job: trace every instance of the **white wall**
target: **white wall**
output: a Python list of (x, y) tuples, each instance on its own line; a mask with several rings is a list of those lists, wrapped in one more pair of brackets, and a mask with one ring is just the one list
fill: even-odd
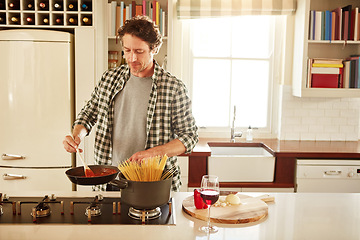
[(282, 91), (283, 95), (282, 106), (280, 138), (282, 140), (319, 140), (342, 141), (357, 141), (359, 138), (359, 120), (360, 99), (356, 98), (300, 98), (292, 96), (291, 86), (287, 85), (284, 85)]

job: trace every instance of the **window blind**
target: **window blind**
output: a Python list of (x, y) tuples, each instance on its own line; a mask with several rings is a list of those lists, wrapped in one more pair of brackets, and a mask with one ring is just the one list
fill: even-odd
[(177, 14), (179, 19), (195, 19), (199, 18), (220, 17), (232, 16), (249, 15), (285, 15), (294, 13), (296, 9), (296, 0), (177, 0)]

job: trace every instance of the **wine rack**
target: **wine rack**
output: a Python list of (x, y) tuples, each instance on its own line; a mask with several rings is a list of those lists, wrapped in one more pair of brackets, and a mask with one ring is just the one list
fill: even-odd
[(0, 0), (0, 27), (9, 26), (9, 27), (26, 26), (60, 27), (93, 26), (93, 18), (94, 0)]

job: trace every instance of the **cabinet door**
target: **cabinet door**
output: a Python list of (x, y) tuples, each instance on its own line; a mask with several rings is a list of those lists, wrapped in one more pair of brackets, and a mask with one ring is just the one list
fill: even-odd
[(32, 169), (12, 168), (0, 167), (0, 181), (1, 191), (6, 193), (6, 191), (71, 191), (72, 185), (70, 181), (65, 174), (66, 168), (51, 169)]

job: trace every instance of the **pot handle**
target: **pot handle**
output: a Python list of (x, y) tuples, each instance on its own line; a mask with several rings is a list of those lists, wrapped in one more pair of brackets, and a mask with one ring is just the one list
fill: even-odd
[(121, 188), (119, 189), (124, 189), (128, 187), (128, 181), (122, 179), (120, 180), (116, 180), (116, 179), (111, 181), (108, 183), (114, 186)]

